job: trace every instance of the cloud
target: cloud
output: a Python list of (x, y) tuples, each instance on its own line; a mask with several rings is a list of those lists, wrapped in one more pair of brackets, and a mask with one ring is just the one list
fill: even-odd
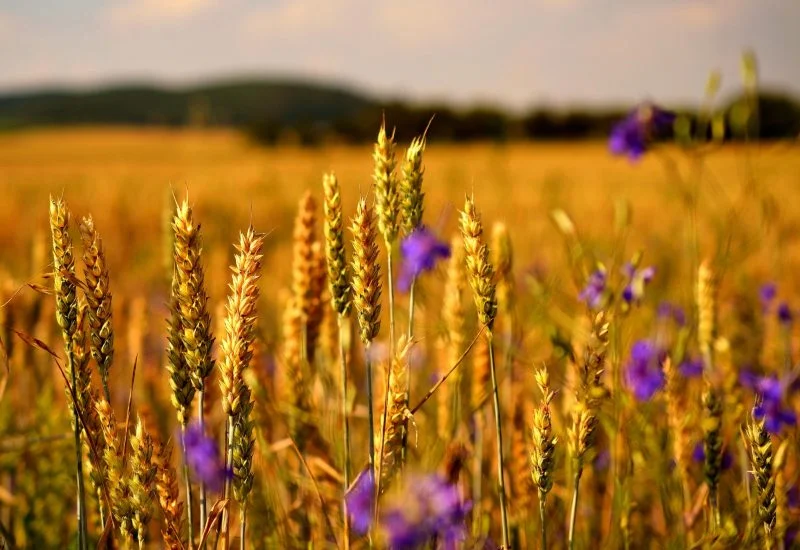
[(126, 27), (147, 25), (182, 20), (207, 10), (215, 4), (217, 0), (128, 0), (122, 3), (111, 6), (105, 11), (105, 19), (113, 25)]

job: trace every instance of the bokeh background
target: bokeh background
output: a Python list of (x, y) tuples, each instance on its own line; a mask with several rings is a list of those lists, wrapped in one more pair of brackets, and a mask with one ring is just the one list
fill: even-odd
[[(20, 342), (12, 327), (61, 349), (51, 295), (48, 196), (64, 196), (76, 219), (91, 213), (104, 242), (114, 299), (117, 358), (113, 373), (113, 406), (124, 411), (134, 360), (140, 367), (133, 391), (141, 411), (154, 417), (166, 438), (175, 432), (163, 364), (172, 244), (169, 222), (177, 200), (188, 197), (203, 231), (203, 258), (214, 328), (219, 340), (235, 239), (251, 223), (266, 234), (258, 335), (260, 372), (272, 376), (281, 359), (281, 316), (289, 294), (293, 221), (301, 194), (310, 189), (320, 199), (322, 173), (333, 169), (341, 181), (345, 216), (351, 215), (359, 195), (372, 196), (372, 144), (382, 121), (394, 129), (401, 152), (412, 137), (425, 133), (425, 222), (445, 241), (457, 232), (457, 215), (466, 193), (472, 193), (488, 227), (505, 222), (514, 244), (514, 276), (519, 294), (519, 324), (503, 349), (508, 375), (533, 395), (532, 366), (552, 363), (554, 385), (569, 396), (566, 361), (558, 345), (586, 336), (585, 309), (577, 300), (581, 278), (600, 263), (616, 269), (639, 252), (657, 270), (644, 308), (634, 310), (613, 351), (619, 369), (633, 341), (655, 332), (656, 304), (664, 299), (681, 305), (692, 316), (697, 268), (703, 258), (714, 258), (726, 281), (721, 291), (721, 332), (761, 334), (733, 314), (743, 311), (758, 319), (756, 290), (763, 282), (777, 281), (780, 295), (796, 312), (800, 263), (800, 3), (793, 0), (510, 0), (502, 2), (441, 0), (393, 2), (362, 0), (31, 0), (0, 3), (0, 304), (0, 337), (11, 352), (0, 418), (0, 526), (8, 526), (22, 547), (64, 547), (72, 539), (70, 439), (62, 381), (47, 355)], [(607, 141), (612, 127), (640, 102), (652, 102), (679, 114), (675, 126), (664, 128), (646, 154), (636, 161), (610, 153)], [(420, 286), (416, 305), (423, 360), (412, 390), (419, 396), (442, 369), (435, 361), (444, 270), (438, 269)], [(650, 488), (656, 476), (669, 477), (666, 458), (657, 473), (640, 468), (631, 489), (640, 507), (630, 511), (635, 539), (669, 537), (672, 529)], [(786, 341), (771, 317), (763, 347), (764, 373), (774, 372), (797, 343), (790, 330)], [(426, 445), (436, 428), (431, 407), (418, 416), (422, 444), (415, 466), (438, 467), (444, 444)], [(645, 420), (660, 415), (655, 406), (636, 410), (637, 465), (659, 456)], [(563, 544), (570, 483), (559, 469), (553, 499), (554, 539)], [(565, 212), (577, 227), (583, 272), (577, 273), (574, 250), (552, 219), (553, 211)], [(259, 492), (266, 495), (283, 463), (259, 456)], [(587, 527), (580, 535), (585, 547), (606, 533), (592, 510), (581, 510)], [(585, 505), (610, 511), (599, 473)], [(359, 453), (365, 441), (363, 380), (358, 377), (357, 410)], [(328, 391), (317, 420), (332, 433), (337, 411)], [(565, 436), (569, 410), (554, 414), (558, 434)], [(702, 487), (701, 465), (694, 465), (692, 489)], [(222, 428), (219, 410), (209, 421), (217, 436)], [(730, 494), (744, 495), (730, 472)], [(744, 503), (731, 517), (744, 521)], [(485, 509), (497, 508), (487, 490)], [(254, 538), (273, 528), (266, 520)], [(797, 461), (786, 471), (797, 481)], [(503, 400), (510, 424), (513, 403)], [(285, 520), (273, 509), (269, 521)]]

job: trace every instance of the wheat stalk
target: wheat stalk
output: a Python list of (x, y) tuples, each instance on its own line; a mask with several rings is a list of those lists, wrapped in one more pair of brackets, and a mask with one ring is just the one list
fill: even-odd
[[(349, 489), (351, 480), (350, 463), (350, 436), (347, 365), (347, 358), (344, 339), (344, 327), (350, 307), (351, 293), (344, 241), (344, 225), (339, 182), (333, 173), (323, 175), (325, 253), (331, 305), (338, 317), (338, 330), (340, 371), (341, 411), (343, 430), (343, 494)], [(345, 550), (350, 549), (349, 522), (349, 515), (345, 504), (342, 507)]]
[(74, 422), (74, 438), (76, 458), (78, 550), (84, 550), (88, 545), (88, 532), (86, 520), (86, 506), (83, 471), (83, 463), (80, 436), (81, 430), (79, 419), (81, 417), (80, 404), (77, 399), (78, 381), (77, 367), (74, 354), (74, 340), (78, 327), (78, 305), (75, 267), (72, 240), (69, 233), (70, 214), (63, 199), (54, 199), (50, 196), (49, 211), (54, 268), (54, 291), (56, 303), (56, 319), (61, 329), (72, 387), (72, 410)]
[[(198, 418), (201, 431), (204, 426), (204, 409), (205, 381), (213, 369), (214, 363), (211, 352), (214, 340), (211, 331), (211, 323), (208, 308), (208, 298), (204, 286), (204, 272), (201, 260), (202, 250), (200, 232), (200, 226), (195, 224), (192, 211), (186, 199), (177, 208), (173, 222), (173, 229), (175, 240), (174, 254), (177, 297), (177, 303), (180, 314), (181, 342), (183, 359), (188, 369), (192, 384), (198, 395)], [(207, 516), (206, 491), (205, 484), (201, 482), (199, 498), (199, 517), (201, 526), (205, 525)]]
[(532, 479), (538, 491), (542, 548), (547, 548), (545, 514), (546, 498), (553, 486), (554, 454), (558, 439), (553, 433), (550, 405), (555, 395), (550, 386), (550, 379), (547, 367), (543, 366), (534, 372), (536, 383), (542, 394), (542, 400), (539, 407), (535, 411), (533, 416), (532, 439), (532, 451), (530, 457)]
[[(244, 513), (253, 478), (252, 463), (254, 440), (250, 416), (253, 407), (250, 397), (250, 391), (245, 382), (244, 373), (252, 361), (256, 321), (256, 307), (259, 296), (258, 282), (260, 277), (263, 240), (263, 236), (257, 236), (251, 227), (240, 238), (237, 246), (224, 324), (225, 332), (220, 348), (222, 359), (220, 366), (220, 386), (222, 394), (223, 411), (227, 415), (226, 466), (234, 475), (234, 495)], [(223, 528), (227, 538), (229, 526), (229, 515), (226, 510)], [(228, 499), (230, 492), (230, 481), (226, 479), (224, 497)]]
[(139, 417), (135, 429), (130, 439), (131, 451), (132, 449), (130, 467), (131, 472), (129, 488), (130, 494), (129, 501), (133, 511), (130, 535), (137, 540), (140, 550), (145, 547), (147, 527), (153, 513), (154, 503), (156, 499), (156, 484), (157, 466), (153, 461), (154, 444), (152, 438), (145, 428), (143, 420)]
[(492, 385), (493, 403), (496, 432), (497, 464), (497, 479), (501, 513), (503, 546), (509, 548), (509, 539), (508, 516), (504, 476), (504, 458), (500, 401), (494, 357), (493, 335), (492, 330), (497, 311), (496, 291), (494, 279), (494, 270), (489, 258), (489, 252), (484, 242), (482, 224), (472, 197), (466, 196), (465, 205), (460, 217), (460, 225), (464, 246), (468, 279), (472, 288), (479, 321), (486, 326), (489, 351), (489, 362)]
[(569, 541), (570, 549), (574, 548), (576, 519), (580, 482), (587, 457), (593, 447), (599, 422), (597, 416), (601, 402), (606, 393), (601, 380), (605, 368), (606, 356), (609, 340), (609, 325), (604, 312), (600, 312), (593, 318), (590, 338), (586, 345), (583, 359), (578, 368), (579, 387), (577, 391), (576, 402), (573, 408), (572, 424), (568, 432), (569, 445), (573, 463), (574, 483), (572, 505), (570, 516)]
[(165, 547), (170, 550), (183, 549), (182, 529), (183, 525), (183, 504), (180, 500), (179, 496), (177, 476), (175, 470), (171, 465), (172, 446), (156, 440), (154, 447), (153, 462), (156, 468), (155, 483), (155, 489), (159, 505), (162, 513), (164, 524), (161, 531)]
[(381, 307), (380, 302), (381, 293), (380, 270), (374, 216), (371, 209), (367, 207), (366, 200), (362, 197), (359, 201), (351, 225), (353, 239), (352, 280), (353, 303), (358, 321), (360, 338), (366, 349), (367, 392), (369, 433), (369, 459), (370, 469), (374, 480), (376, 471), (374, 405), (373, 400), (373, 370), (369, 347), (379, 331)]
[(754, 409), (743, 432), (749, 448), (750, 462), (752, 473), (755, 479), (758, 504), (757, 509), (764, 530), (765, 542), (765, 548), (772, 549), (776, 525), (777, 511), (776, 486), (773, 474), (773, 450), (772, 439), (765, 427), (765, 419), (758, 420)]
[(109, 276), (102, 241), (95, 228), (92, 216), (84, 217), (80, 225), (80, 231), (83, 244), (83, 257), (85, 280), (87, 287), (85, 295), (88, 303), (88, 315), (90, 330), (90, 340), (91, 354), (98, 367), (106, 399), (110, 401), (110, 395), (108, 387), (108, 374), (113, 360), (114, 350), (114, 334), (112, 326), (112, 297), (109, 285)]

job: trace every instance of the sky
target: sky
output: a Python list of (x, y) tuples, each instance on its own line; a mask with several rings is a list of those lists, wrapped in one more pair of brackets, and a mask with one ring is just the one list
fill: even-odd
[(722, 71), (724, 92), (734, 92), (739, 84), (739, 59), (743, 50), (752, 49), (758, 57), (761, 81), (800, 94), (800, 0), (264, 0), (0, 0), (0, 91), (56, 84), (89, 87), (121, 81), (147, 81), (175, 85), (239, 75), (294, 76), (348, 85), (380, 97), (406, 97), (418, 101), (445, 100), (466, 104), (488, 102), (514, 108), (540, 104), (560, 106), (627, 103), (643, 100), (685, 105), (699, 102), (710, 70)]

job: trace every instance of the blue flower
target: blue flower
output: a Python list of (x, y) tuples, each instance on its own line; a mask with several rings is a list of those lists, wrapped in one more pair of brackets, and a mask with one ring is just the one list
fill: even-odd
[(457, 486), (449, 483), (441, 476), (435, 474), (421, 476), (410, 476), (400, 498), (382, 504), (380, 523), (389, 547), (399, 550), (409, 550), (419, 548), (436, 536), (444, 547), (448, 548), (466, 537), (465, 522), (471, 504), (463, 502)]
[(670, 126), (675, 121), (675, 114), (648, 103), (644, 103), (632, 111), (622, 120), (615, 125), (611, 132), (609, 139), (609, 147), (612, 153), (618, 155), (627, 155), (631, 161), (638, 160), (646, 151), (655, 134), (661, 130)]
[(679, 366), (679, 371), (685, 378), (695, 378), (702, 375), (704, 366), (701, 358), (697, 357), (688, 357)]
[(451, 251), (447, 244), (439, 240), (424, 226), (420, 226), (401, 241), (400, 249), (403, 260), (398, 278), (398, 288), (403, 292), (407, 292), (413, 280), (423, 272), (433, 270), (438, 260), (449, 258)]
[(376, 489), (373, 475), (371, 469), (367, 468), (355, 480), (345, 496), (345, 500), (348, 513), (351, 519), (353, 530), (360, 534), (366, 533), (369, 529), (373, 521), (375, 494)]
[(767, 282), (760, 287), (759, 292), (759, 296), (763, 312), (765, 313), (769, 310), (772, 303), (777, 295), (777, 285), (773, 282)]
[(639, 303), (642, 299), (644, 295), (645, 286), (651, 281), (655, 274), (655, 267), (648, 267), (640, 269), (629, 262), (623, 269), (623, 273), (627, 278), (627, 282), (622, 294), (623, 298), (629, 305), (633, 303)]
[(196, 477), (212, 491), (217, 492), (221, 491), (225, 481), (231, 478), (231, 472), (226, 467), (220, 456), (219, 450), (215, 441), (204, 433), (202, 427), (197, 423), (192, 423), (187, 428), (184, 436), (185, 456), (186, 462)]
[(591, 309), (598, 309), (602, 304), (605, 294), (607, 282), (607, 275), (604, 269), (597, 269), (590, 275), (586, 285), (581, 291), (578, 297), (581, 301), (585, 302)]
[(797, 414), (786, 402), (786, 397), (792, 390), (792, 380), (788, 378), (781, 379), (776, 376), (759, 376), (747, 371), (742, 371), (740, 375), (740, 384), (753, 390), (757, 396), (757, 401), (755, 409), (755, 417), (765, 419), (765, 427), (770, 433), (779, 434), (783, 426), (793, 426), (797, 424)]
[(790, 327), (793, 321), (793, 313), (789, 305), (785, 302), (781, 302), (778, 308), (777, 314), (779, 322), (785, 327)]
[(667, 320), (672, 319), (678, 327), (684, 327), (686, 324), (686, 316), (684, 310), (679, 305), (668, 302), (665, 301), (658, 305), (657, 314), (659, 318)]
[(637, 399), (641, 401), (648, 401), (661, 387), (664, 380), (662, 365), (663, 361), (666, 357), (666, 352), (660, 349), (650, 340), (639, 340), (632, 345), (629, 361), (626, 366), (626, 375), (628, 384)]
[(774, 376), (762, 377), (757, 384), (756, 389), (759, 399), (755, 408), (755, 416), (760, 419), (764, 418), (766, 430), (773, 434), (779, 434), (783, 426), (794, 426), (797, 422), (797, 417), (795, 411), (790, 407), (785, 404), (784, 397), (786, 393), (786, 383)]

